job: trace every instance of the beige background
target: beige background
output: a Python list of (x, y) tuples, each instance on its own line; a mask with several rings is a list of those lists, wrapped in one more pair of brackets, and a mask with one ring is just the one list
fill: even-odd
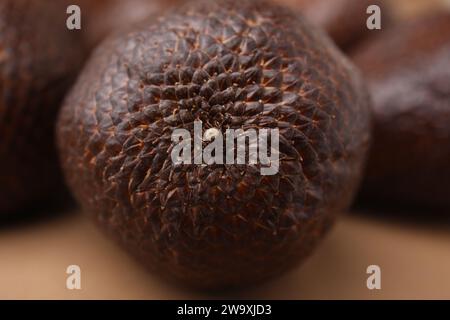
[[(220, 298), (321, 299), (392, 299), (419, 298), (450, 299), (450, 223), (433, 223), (396, 221), (384, 216), (377, 218), (375, 214), (350, 214), (340, 221), (310, 259), (290, 273), (258, 287), (224, 294), (210, 294), (191, 291), (168, 284), (151, 275), (95, 228), (85, 216), (76, 212), (34, 223), (0, 228), (0, 298), (47, 299), (173, 299)], [(66, 289), (66, 267), (72, 264), (78, 264), (82, 270), (82, 291), (71, 291)], [(366, 267), (377, 263), (382, 269), (382, 290), (372, 292), (366, 288)], [(431, 214), (419, 214), (429, 221), (433, 220)]]

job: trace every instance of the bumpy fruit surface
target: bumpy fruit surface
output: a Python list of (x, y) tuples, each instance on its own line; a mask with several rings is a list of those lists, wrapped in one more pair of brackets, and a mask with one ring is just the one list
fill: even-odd
[[(287, 10), (264, 1), (202, 1), (189, 4), (155, 21), (148, 21), (140, 28), (125, 36), (112, 39), (98, 48), (63, 107), (58, 124), (59, 145), (68, 182), (85, 210), (92, 213), (98, 223), (147, 266), (166, 276), (196, 287), (211, 288), (237, 286), (257, 282), (285, 271), (307, 256), (333, 223), (337, 214), (348, 207), (357, 185), (369, 138), (369, 109), (367, 93), (357, 72), (327, 38)], [(192, 132), (194, 120), (202, 120), (204, 129), (280, 128), (280, 171), (274, 176), (261, 176), (258, 165), (174, 165), (170, 154), (173, 147), (171, 136), (174, 129), (184, 128)]]
[(395, 202), (402, 205), (437, 207), (450, 207), (450, 13), (439, 13), (429, 15), (395, 28), (385, 30), (381, 36), (360, 48), (354, 55), (355, 62), (360, 66), (369, 82), (374, 102), (375, 125), (373, 146), (370, 153), (367, 176), (365, 180), (363, 196), (367, 199), (388, 202)]
[(54, 134), (57, 113), (61, 100), (74, 79), (83, 57), (76, 33), (70, 33), (66, 27), (66, 8), (56, 1), (46, 0), (1, 0), (0, 5), (0, 215), (11, 214), (28, 206), (35, 207), (40, 200), (47, 196), (56, 196), (52, 192), (62, 182), (55, 149)]

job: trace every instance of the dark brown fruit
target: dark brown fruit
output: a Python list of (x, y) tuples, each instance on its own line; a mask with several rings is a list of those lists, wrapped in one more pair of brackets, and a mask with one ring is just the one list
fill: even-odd
[[(148, 21), (139, 29), (125, 36), (109, 40), (97, 49), (61, 111), (58, 127), (59, 146), (68, 183), (85, 210), (93, 214), (97, 222), (146, 265), (164, 275), (196, 287), (211, 288), (237, 286), (257, 282), (291, 268), (308, 255), (332, 224), (337, 214), (348, 207), (358, 182), (369, 137), (369, 115), (368, 96), (357, 72), (331, 42), (297, 16), (285, 9), (264, 1), (237, 0), (233, 1), (201, 1), (186, 6), (156, 21)], [(204, 130), (214, 127), (224, 132), (228, 128), (280, 128), (280, 171), (276, 176), (262, 176), (255, 165), (173, 165), (170, 154), (172, 148), (171, 135), (176, 127), (192, 130), (194, 118), (202, 120)]]
[(382, 25), (384, 26), (388, 19), (387, 9), (383, 1), (379, 0), (275, 0), (278, 2), (286, 5), (300, 11), (308, 19), (314, 24), (324, 29), (336, 43), (341, 48), (346, 49), (354, 45), (366, 37), (377, 32), (369, 30), (366, 25), (366, 21), (369, 16), (366, 12), (369, 5), (378, 5), (382, 10)]
[(450, 13), (437, 13), (385, 31), (383, 35), (359, 49), (353, 58), (364, 72), (370, 83), (374, 101), (375, 124), (374, 143), (371, 153), (365, 185), (364, 196), (371, 199), (395, 201), (411, 205), (450, 206)]
[(81, 9), (83, 18), (83, 28), (84, 40), (88, 48), (93, 48), (108, 35), (128, 28), (138, 22), (151, 15), (160, 15), (170, 7), (177, 3), (184, 1), (182, 0), (94, 0), (69, 0), (70, 3), (79, 5)]
[(54, 139), (54, 131), (57, 111), (64, 94), (74, 79), (82, 57), (75, 34), (68, 31), (66, 27), (66, 11), (64, 7), (50, 0), (1, 0), (0, 5), (0, 152), (0, 215), (5, 215), (29, 205), (35, 205), (38, 200), (47, 195), (61, 182), (56, 154)]

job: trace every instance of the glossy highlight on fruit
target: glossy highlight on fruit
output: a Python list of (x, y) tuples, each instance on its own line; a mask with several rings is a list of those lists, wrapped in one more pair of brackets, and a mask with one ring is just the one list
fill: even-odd
[(374, 141), (369, 160), (367, 176), (365, 180), (363, 195), (366, 199), (387, 202), (393, 202), (411, 206), (450, 207), (450, 13), (443, 12), (428, 15), (391, 29), (385, 30), (381, 36), (361, 47), (354, 55), (354, 60), (361, 69), (369, 82), (374, 101), (374, 112), (375, 118)]
[[(58, 122), (58, 136), (62, 162), (69, 185), (86, 212), (91, 213), (97, 223), (146, 266), (167, 278), (199, 288), (215, 288), (234, 287), (259, 282), (291, 268), (308, 256), (333, 223), (337, 215), (348, 207), (359, 181), (370, 133), (369, 104), (368, 94), (357, 71), (329, 40), (298, 16), (283, 8), (265, 1), (221, 0), (190, 3), (157, 20), (149, 19), (133, 32), (109, 40), (97, 49), (65, 103)], [(173, 165), (170, 155), (173, 144), (171, 136), (174, 129), (184, 128), (192, 132), (195, 120), (202, 120), (204, 130), (215, 128), (223, 132), (227, 129), (278, 128), (280, 132), (280, 166), (278, 175), (262, 176), (258, 165)]]
[(83, 56), (77, 35), (68, 31), (65, 24), (65, 7), (52, 0), (2, 0), (0, 4), (0, 216), (12, 214), (26, 207), (36, 207), (44, 197), (57, 197), (53, 192), (62, 185), (62, 181), (55, 148), (54, 135), (57, 111), (64, 94), (73, 82)]

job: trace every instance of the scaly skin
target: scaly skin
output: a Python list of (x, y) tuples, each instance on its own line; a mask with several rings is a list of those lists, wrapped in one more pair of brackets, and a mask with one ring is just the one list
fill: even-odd
[[(147, 266), (165, 276), (195, 287), (208, 288), (234, 287), (257, 282), (276, 275), (294, 266), (308, 255), (332, 224), (337, 214), (348, 207), (358, 183), (370, 133), (368, 96), (357, 72), (331, 42), (297, 16), (287, 10), (264, 1), (202, 1), (187, 5), (160, 19), (147, 21), (130, 34), (109, 40), (96, 51), (67, 100), (59, 118), (58, 129), (59, 146), (68, 183), (79, 201), (101, 226)], [(262, 176), (257, 165), (174, 165), (170, 159), (172, 131), (177, 128), (193, 130), (193, 120), (203, 120), (203, 130), (214, 127), (219, 129), (280, 128), (280, 169), (278, 175)]]

